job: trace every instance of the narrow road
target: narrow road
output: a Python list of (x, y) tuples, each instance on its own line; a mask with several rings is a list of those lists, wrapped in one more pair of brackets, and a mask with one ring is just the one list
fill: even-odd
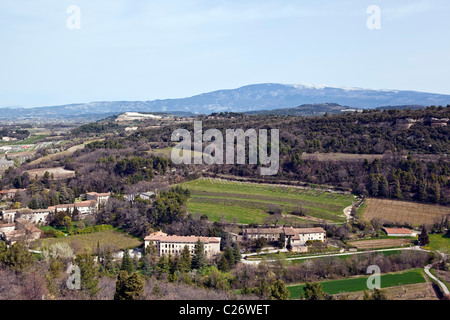
[(425, 273), (432, 279), (436, 281), (442, 289), (444, 293), (444, 294), (449, 295), (450, 293), (448, 289), (444, 283), (442, 282), (437, 278), (429, 271), (432, 266), (432, 264), (428, 264), (424, 269)]
[[(298, 260), (314, 258), (332, 257), (337, 256), (354, 255), (359, 254), (379, 252), (395, 251), (400, 250), (411, 250), (424, 251), (428, 252), (428, 250), (425, 250), (418, 247), (409, 247), (407, 248), (403, 247), (399, 247), (401, 248), (397, 248), (383, 249), (366, 251), (348, 252), (340, 253), (328, 254), (324, 254), (305, 256), (295, 257), (291, 258), (287, 258), (285, 259), (289, 261), (292, 260)], [(259, 264), (259, 263), (264, 260), (252, 260), (242, 259), (241, 262), (247, 264)], [(276, 259), (272, 259), (270, 260), (266, 260), (266, 262), (272, 262), (277, 261)]]

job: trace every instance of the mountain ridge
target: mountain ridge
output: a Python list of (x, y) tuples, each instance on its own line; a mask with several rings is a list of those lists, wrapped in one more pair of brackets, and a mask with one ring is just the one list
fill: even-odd
[(376, 90), (352, 87), (337, 87), (321, 85), (297, 84), (264, 83), (248, 85), (233, 89), (223, 89), (183, 98), (150, 100), (144, 101), (95, 101), (87, 103), (75, 103), (63, 105), (26, 108), (0, 108), (0, 120), (16, 119), (70, 118), (75, 116), (80, 117), (91, 115), (99, 116), (103, 114), (121, 113), (129, 111), (140, 112), (165, 112), (169, 113), (179, 111), (197, 114), (209, 114), (215, 112), (247, 112), (288, 108), (293, 108), (303, 105), (307, 105), (333, 103), (357, 109), (369, 109), (387, 106), (420, 105), (445, 105), (450, 104), (450, 95), (403, 90), (392, 90), (386, 89)]

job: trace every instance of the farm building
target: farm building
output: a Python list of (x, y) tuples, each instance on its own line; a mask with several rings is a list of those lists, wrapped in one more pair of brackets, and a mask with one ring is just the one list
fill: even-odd
[(304, 228), (282, 227), (277, 228), (252, 228), (244, 229), (243, 233), (244, 239), (253, 239), (266, 238), (268, 242), (278, 241), (283, 233), (286, 240), (286, 246), (290, 242), (292, 247), (292, 251), (306, 251), (306, 241), (325, 241), (326, 235), (326, 231), (322, 228)]
[(16, 219), (15, 226), (14, 230), (7, 230), (2, 233), (3, 238), (7, 243), (12, 245), (16, 242), (21, 241), (30, 242), (39, 239), (41, 235), (41, 231), (30, 221), (20, 219)]
[(383, 229), (388, 236), (414, 236), (410, 229), (404, 228), (383, 228)]
[(98, 205), (105, 205), (111, 195), (111, 193), (110, 192), (106, 193), (88, 192), (90, 193), (86, 193), (86, 199), (89, 200), (93, 200), (97, 201)]
[(199, 239), (204, 245), (205, 255), (209, 258), (220, 252), (220, 247), (221, 237), (209, 237), (187, 236), (168, 235), (160, 231), (159, 232), (155, 232), (149, 235), (144, 238), (145, 244), (145, 249), (151, 242), (155, 245), (158, 252), (160, 256), (164, 254), (167, 255), (170, 253), (176, 255), (181, 254), (185, 246), (188, 246), (190, 252), (194, 255), (195, 245)]
[(9, 199), (9, 200), (14, 198), (17, 192), (22, 192), (26, 190), (24, 189), (5, 189), (0, 191), (0, 196), (2, 200), (6, 200)]
[(26, 208), (20, 209), (2, 210), (2, 220), (6, 223), (12, 223), (18, 218), (38, 224), (46, 224), (48, 223), (47, 219), (50, 213), (50, 209), (36, 209), (34, 210)]
[(54, 206), (50, 206), (48, 209), (53, 212), (70, 211), (68, 212), (72, 213), (74, 208), (76, 207), (81, 215), (93, 214), (97, 208), (97, 201), (93, 200), (88, 200), (84, 201), (78, 202), (71, 204), (61, 204)]

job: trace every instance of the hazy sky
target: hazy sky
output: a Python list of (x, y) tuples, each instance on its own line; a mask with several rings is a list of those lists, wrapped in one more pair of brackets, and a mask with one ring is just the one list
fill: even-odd
[[(244, 85), (265, 82), (323, 84), (337, 86), (350, 86), (377, 89), (405, 89), (450, 94), (450, 0), (384, 1), (346, 0), (282, 1), (256, 0), (198, 1), (184, 0), (180, 1), (112, 0), (106, 1), (58, 0), (50, 1), (28, 0), (0, 0), (0, 107), (27, 107), (107, 100), (147, 100), (185, 97), (216, 90), (236, 88)], [(366, 11), (371, 4), (380, 7), (381, 29), (369, 29), (366, 22), (372, 14)], [(75, 11), (66, 12), (71, 4), (80, 9), (80, 29), (69, 29), (77, 23)]]

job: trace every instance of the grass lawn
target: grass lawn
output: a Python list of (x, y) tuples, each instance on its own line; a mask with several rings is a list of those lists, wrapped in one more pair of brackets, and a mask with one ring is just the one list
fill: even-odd
[(450, 237), (449, 237), (444, 234), (429, 234), (429, 238), (430, 242), (428, 246), (425, 247), (433, 251), (438, 250), (443, 253), (450, 254)]
[(293, 187), (283, 187), (252, 183), (245, 183), (215, 179), (208, 179), (203, 178), (181, 184), (181, 186), (190, 190), (192, 195), (187, 204), (188, 209), (191, 213), (206, 214), (210, 220), (217, 221), (221, 219), (245, 224), (262, 222), (271, 215), (267, 212), (272, 204), (281, 208), (284, 214), (288, 214), (290, 218), (300, 222), (308, 222), (303, 217), (289, 215), (292, 210), (301, 204), (307, 212), (307, 216), (319, 221), (323, 219), (333, 222), (344, 222), (343, 209), (351, 204), (354, 196), (327, 192), (320, 190), (306, 190)]
[(105, 245), (110, 245), (115, 246), (119, 249), (126, 249), (130, 248), (139, 247), (143, 242), (139, 239), (125, 233), (121, 232), (117, 230), (106, 230), (108, 231), (103, 231), (86, 234), (68, 236), (59, 238), (54, 238), (42, 239), (41, 241), (37, 240), (37, 246), (39, 249), (46, 246), (50, 246), (52, 244), (62, 242), (69, 243), (69, 244), (73, 242), (78, 244), (82, 248), (89, 250), (97, 248), (97, 242), (100, 246)]
[[(330, 294), (335, 294), (347, 292), (355, 292), (367, 290), (367, 280), (369, 276), (357, 277), (348, 279), (327, 281), (320, 282), (324, 291)], [(425, 282), (422, 272), (422, 269), (414, 269), (399, 273), (392, 273), (381, 275), (381, 288), (385, 288), (403, 285), (421, 283)], [(291, 286), (287, 288), (289, 290), (291, 299), (299, 299), (300, 293), (304, 294), (304, 290), (305, 284), (301, 284), (303, 285)]]

